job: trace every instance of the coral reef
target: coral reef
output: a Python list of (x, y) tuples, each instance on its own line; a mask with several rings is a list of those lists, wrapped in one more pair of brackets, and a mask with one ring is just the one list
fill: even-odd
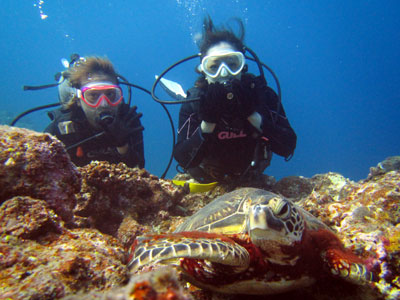
[(313, 185), (308, 178), (300, 176), (290, 176), (281, 179), (272, 187), (271, 191), (278, 193), (295, 202), (307, 196), (311, 193), (313, 189)]
[(105, 293), (98, 292), (82, 293), (71, 296), (64, 297), (63, 300), (90, 300), (95, 299), (118, 300), (133, 300), (131, 299), (140, 300), (192, 300), (193, 298), (189, 293), (185, 291), (180, 282), (178, 276), (177, 271), (171, 267), (163, 266), (156, 270), (147, 272), (131, 277), (129, 283), (125, 286), (113, 289)]
[[(2, 165), (0, 173), (0, 292), (1, 299), (114, 299), (138, 299), (147, 295), (152, 299), (236, 299), (244, 297), (219, 295), (192, 287), (188, 288), (175, 271), (168, 267), (132, 277), (126, 266), (127, 249), (137, 236), (149, 232), (171, 232), (188, 217), (218, 196), (230, 191), (236, 187), (220, 185), (207, 193), (189, 194), (187, 189), (173, 185), (169, 180), (163, 180), (142, 169), (133, 169), (121, 164), (110, 164), (106, 162), (94, 162), (82, 168), (75, 167), (69, 158), (61, 142), (49, 135), (13, 127), (0, 126), (0, 161)], [(367, 290), (334, 280), (323, 281), (315, 286), (283, 295), (272, 296), (267, 299), (286, 299), (292, 297), (299, 299), (377, 299), (400, 299), (400, 182), (399, 157), (392, 157), (385, 160), (372, 169), (365, 180), (354, 182), (336, 173), (319, 174), (309, 178), (295, 176), (284, 178), (277, 182), (270, 176), (264, 176), (260, 182), (250, 183), (246, 186), (260, 187), (283, 195), (291, 199), (334, 229), (345, 245), (381, 269), (380, 280), (373, 289), (379, 296)]]
[(381, 281), (375, 286), (389, 299), (397, 299), (400, 295), (400, 263), (399, 257), (400, 251), (399, 246), (400, 208), (400, 171), (387, 171), (368, 179), (356, 183), (340, 177), (334, 173), (316, 175), (312, 179), (315, 185), (313, 192), (301, 201), (301, 205), (335, 230), (346, 247), (350, 247), (362, 257), (375, 257), (373, 264), (378, 264), (381, 270)]
[(24, 239), (34, 239), (38, 236), (53, 232), (56, 233), (62, 233), (62, 226), (60, 223), (60, 219), (49, 206), (46, 202), (25, 196), (17, 196), (5, 201), (0, 207), (0, 235), (12, 235)]
[(77, 169), (72, 163), (62, 143), (50, 135), (38, 133), (30, 130), (0, 125), (1, 138), (0, 139), (0, 163), (2, 167), (0, 170), (0, 203), (14, 196), (30, 196), (34, 198), (45, 200), (64, 220), (69, 221), (72, 217), (72, 211), (75, 205), (75, 201), (74, 194), (80, 191), (80, 175)]
[[(80, 192), (77, 196), (77, 204), (74, 210), (75, 217), (75, 225), (79, 227), (94, 227), (104, 233), (119, 237), (123, 242), (125, 246), (131, 243), (134, 237), (133, 232), (143, 232), (148, 230), (152, 227), (158, 226), (157, 221), (168, 219), (170, 215), (176, 214), (176, 207), (185, 193), (182, 189), (172, 184), (170, 181), (162, 180), (143, 169), (133, 169), (129, 168), (124, 164), (110, 164), (107, 162), (99, 162), (95, 161), (86, 166), (79, 169), (82, 175), (82, 187)], [(136, 229), (124, 231), (119, 229), (122, 224), (126, 225), (126, 223), (130, 223)]]
[(381, 175), (386, 173), (390, 171), (399, 171), (400, 169), (400, 156), (392, 156), (394, 157), (390, 157), (386, 158), (383, 162), (378, 163), (376, 167), (371, 167), (367, 179), (372, 179), (373, 177)]
[(127, 282), (128, 274), (124, 264), (125, 258), (124, 250), (116, 239), (110, 236), (103, 235), (95, 229), (80, 229), (68, 230), (45, 201), (24, 197), (15, 197), (4, 202), (0, 208), (0, 224), (1, 228), (0, 243), (0, 299), (56, 299), (83, 290), (106, 290), (116, 285), (121, 285)]

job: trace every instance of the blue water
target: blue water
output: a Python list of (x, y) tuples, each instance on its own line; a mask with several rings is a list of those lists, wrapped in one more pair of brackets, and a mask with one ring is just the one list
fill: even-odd
[[(365, 179), (371, 167), (389, 156), (400, 154), (400, 90), (400, 2), (396, 0), (346, 1), (317, 0), (313, 1), (175, 0), (117, 1), (79, 0), (25, 1), (2, 0), (0, 12), (0, 58), (1, 111), (8, 111), (13, 117), (34, 106), (57, 102), (57, 92), (55, 88), (33, 92), (23, 92), (21, 86), (54, 83), (54, 74), (64, 69), (59, 60), (72, 54), (108, 56), (118, 71), (131, 82), (150, 89), (154, 80), (154, 76), (179, 59), (197, 53), (195, 38), (200, 31), (203, 17), (208, 13), (217, 25), (225, 23), (232, 17), (240, 17), (246, 25), (246, 43), (278, 75), (282, 90), (282, 101), (288, 117), (298, 136), (297, 148), (291, 162), (286, 162), (276, 155), (266, 173), (279, 178), (291, 175), (309, 176), (330, 171), (338, 172), (353, 180)], [(133, 101), (143, 113), (146, 162), (146, 169), (157, 175), (162, 175), (169, 158), (171, 146), (171, 130), (163, 109), (146, 94), (134, 89)], [(168, 75), (170, 79), (178, 80), (187, 90), (196, 78), (194, 70), (197, 59), (177, 68)], [(49, 121), (46, 110), (29, 115), (16, 124), (42, 131)], [(168, 105), (176, 125), (178, 116), (179, 105)], [(175, 162), (167, 176), (171, 178), (175, 173)], [(268, 78), (274, 88), (272, 79)]]

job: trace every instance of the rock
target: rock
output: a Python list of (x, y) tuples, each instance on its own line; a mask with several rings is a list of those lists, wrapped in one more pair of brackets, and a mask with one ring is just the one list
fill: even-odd
[(78, 168), (82, 175), (82, 187), (81, 191), (77, 197), (78, 202), (74, 210), (74, 214), (82, 218), (88, 218), (87, 222), (102, 232), (115, 236), (117, 236), (117, 232), (125, 217), (132, 218), (143, 224), (151, 223), (159, 221), (154, 217), (162, 210), (174, 212), (176, 206), (183, 197), (185, 193), (181, 187), (176, 186), (167, 180), (160, 179), (156, 176), (152, 175), (143, 169), (131, 168), (122, 163), (116, 165), (105, 162), (95, 161), (86, 166)]
[[(381, 281), (374, 286), (380, 291), (383, 299), (398, 299), (400, 295), (400, 261), (398, 257), (400, 252), (399, 243), (400, 212), (399, 208), (400, 198), (400, 172), (392, 171), (366, 181), (355, 182), (339, 179), (332, 185), (326, 180), (320, 180), (320, 183), (324, 183), (301, 203), (303, 207), (336, 230), (337, 234), (346, 247), (352, 247), (357, 254), (364, 257), (375, 257), (371, 261), (371, 265), (379, 266), (381, 270)], [(332, 192), (334, 197), (330, 196)]]
[(288, 176), (290, 177), (285, 177), (280, 180), (273, 186), (272, 191), (280, 194), (294, 201), (298, 201), (307, 196), (312, 192), (313, 188), (313, 184), (310, 179), (306, 178), (302, 176)]
[(60, 219), (49, 206), (45, 201), (30, 198), (30, 197), (21, 196), (19, 197), (14, 197), (4, 202), (0, 207), (0, 235), (11, 235), (25, 239), (36, 239), (40, 236), (44, 236), (50, 232), (58, 233), (62, 233), (64, 227), (60, 223)]
[(150, 271), (131, 277), (129, 284), (123, 287), (117, 288), (105, 293), (93, 292), (85, 294), (81, 293), (73, 296), (68, 296), (61, 299), (65, 300), (90, 300), (94, 299), (111, 300), (129, 300), (133, 299), (144, 300), (190, 300), (194, 298), (189, 293), (185, 291), (178, 279), (178, 275), (175, 269), (169, 266), (164, 266), (154, 270)]
[(152, 230), (152, 227), (143, 225), (139, 223), (133, 218), (130, 216), (126, 216), (123, 220), (118, 229), (117, 236), (118, 239), (123, 245), (126, 250), (133, 242), (136, 237)]
[(117, 240), (92, 229), (81, 229), (69, 230), (64, 227), (64, 223), (46, 201), (25, 196), (16, 196), (2, 203), (0, 207), (0, 283), (1, 299), (58, 299), (68, 294), (83, 290), (106, 290), (116, 285), (121, 285), (127, 282), (128, 274), (125, 264), (125, 251)]
[(379, 176), (391, 171), (400, 171), (400, 156), (394, 156), (386, 158), (383, 162), (378, 163), (376, 167), (372, 167), (370, 168), (370, 172), (368, 175), (367, 180), (371, 179), (376, 176)]
[(85, 290), (106, 290), (117, 285), (122, 285), (127, 281), (128, 275), (127, 270), (124, 264), (125, 254), (120, 244), (112, 237), (101, 235), (98, 231), (87, 229), (76, 229), (72, 231), (64, 231), (62, 235), (54, 234), (50, 235), (37, 241), (21, 239), (12, 235), (2, 235), (0, 241), (0, 290), (4, 299), (58, 299), (66, 295)]
[(353, 186), (354, 182), (346, 178), (338, 173), (333, 172), (329, 172), (325, 174), (320, 174), (314, 175), (311, 179), (311, 183), (314, 187), (314, 191), (318, 193), (323, 194), (329, 197), (335, 201), (338, 201), (341, 197), (345, 197), (347, 195), (344, 192), (347, 186)]
[[(125, 289), (125, 300), (142, 298), (145, 299), (165, 299), (188, 300), (193, 298), (186, 292), (185, 293), (182, 286), (178, 279), (178, 274), (172, 267), (166, 266), (168, 267), (162, 267), (155, 270), (131, 277), (129, 284)], [(115, 297), (110, 299), (116, 299)]]
[(0, 125), (0, 131), (1, 135), (0, 144), (0, 163), (2, 167), (0, 170), (0, 203), (1, 203), (15, 196), (27, 196), (37, 199), (45, 200), (66, 222), (72, 220), (72, 210), (75, 205), (75, 199), (74, 194), (78, 192), (80, 188), (80, 175), (77, 169), (71, 161), (63, 145), (60, 141), (48, 134), (40, 133), (25, 129)]

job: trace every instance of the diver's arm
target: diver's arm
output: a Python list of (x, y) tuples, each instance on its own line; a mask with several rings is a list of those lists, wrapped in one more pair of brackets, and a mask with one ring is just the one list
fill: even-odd
[(47, 113), (51, 121), (51, 123), (46, 127), (44, 131), (45, 133), (49, 133), (53, 135), (58, 137), (61, 135), (58, 126), (57, 127), (58, 123), (57, 117), (62, 113), (60, 113), (60, 109), (56, 109), (58, 110), (54, 110)]
[(135, 167), (144, 168), (145, 164), (144, 149), (143, 136), (143, 127), (139, 118), (135, 120), (133, 127), (138, 128), (142, 128), (142, 129), (137, 131), (130, 136), (127, 145), (121, 147), (117, 147), (117, 152), (121, 155), (122, 161), (130, 167)]
[(143, 168), (145, 163), (144, 159), (143, 150), (143, 141), (138, 139), (137, 141), (135, 137), (131, 137), (129, 141), (126, 145), (120, 147), (116, 147), (116, 151), (111, 154), (114, 158), (112, 160), (125, 163), (127, 166), (132, 168), (136, 167)]
[(79, 135), (76, 131), (76, 127), (75, 123), (71, 119), (71, 112), (64, 112), (60, 109), (56, 109), (47, 113), (50, 118), (52, 122), (45, 128), (44, 132), (52, 135), (56, 137), (61, 141), (62, 141), (67, 150), (69, 146), (73, 145), (82, 140), (86, 138)]
[(142, 141), (135, 141), (133, 138), (132, 141), (130, 141), (126, 147), (125, 152), (120, 153), (120, 149), (116, 148), (119, 156), (117, 160), (118, 161), (125, 163), (127, 166), (132, 168), (135, 167), (143, 168), (145, 164), (144, 156), (142, 152), (143, 148), (143, 144)]
[(202, 120), (200, 127), (202, 133), (210, 133), (214, 132), (216, 125), (216, 123), (213, 123)]
[(60, 134), (58, 129), (55, 123), (56, 122), (52, 122), (45, 128), (44, 132), (47, 133), (48, 133), (55, 136), (59, 136)]
[(178, 141), (174, 148), (174, 156), (177, 161), (181, 166), (185, 168), (194, 167), (198, 165), (202, 160), (204, 158), (205, 138), (206, 133), (202, 133), (201, 128), (201, 121), (190, 103), (187, 103), (182, 105), (179, 116), (179, 126)]
[(116, 147), (119, 154), (123, 155), (126, 154), (129, 149), (129, 147), (128, 143), (126, 144), (125, 145), (120, 147)]
[[(125, 120), (123, 126), (130, 126), (125, 128), (129, 128), (128, 136), (126, 136), (126, 142), (123, 144), (116, 144), (111, 140), (112, 145), (115, 147), (114, 156), (113, 160), (117, 162), (121, 162), (125, 163), (128, 167), (137, 167), (144, 168), (144, 156), (143, 133), (144, 128), (141, 123), (140, 118), (142, 114), (137, 112), (137, 107), (130, 107), (127, 105), (125, 105), (119, 109), (126, 111), (125, 115), (130, 114), (129, 119)], [(118, 130), (114, 131), (118, 133)]]
[[(276, 116), (278, 97), (272, 89), (267, 86), (265, 86), (261, 95), (261, 100), (259, 103), (259, 108), (257, 110), (261, 116), (262, 120), (261, 124), (262, 134), (270, 141), (271, 149), (274, 153), (284, 157), (289, 157), (294, 152), (296, 145), (297, 137), (288, 120), (282, 105), (280, 108), (278, 117)], [(276, 123), (272, 122), (274, 117), (276, 119)]]
[(134, 144), (134, 148), (137, 158), (137, 166), (140, 168), (144, 168), (145, 166), (144, 146), (143, 137), (143, 132), (141, 131), (138, 133), (137, 133), (135, 138), (134, 139), (136, 142), (135, 146)]

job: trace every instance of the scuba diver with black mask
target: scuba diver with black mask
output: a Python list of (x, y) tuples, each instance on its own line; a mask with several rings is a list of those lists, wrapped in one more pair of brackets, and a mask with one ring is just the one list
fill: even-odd
[(142, 114), (137, 112), (137, 106), (130, 107), (125, 103), (122, 90), (118, 83), (118, 77), (111, 62), (107, 59), (96, 57), (80, 57), (70, 68), (62, 73), (62, 83), (58, 85), (59, 91), (59, 96), (62, 107), (48, 113), (52, 121), (44, 131), (54, 135), (65, 144), (72, 161), (78, 166), (86, 165), (93, 160), (106, 161), (113, 163), (123, 162), (130, 167), (138, 167), (143, 168), (145, 163), (142, 128), (140, 120)]
[(197, 70), (201, 75), (194, 87), (188, 90), (186, 99), (199, 98), (201, 100), (184, 103), (181, 107), (179, 117), (178, 141), (174, 149), (174, 156), (178, 163), (196, 180), (201, 183), (220, 182), (238, 183), (254, 179), (261, 175), (270, 162), (273, 152), (287, 159), (291, 157), (296, 146), (297, 137), (290, 125), (277, 95), (267, 84), (264, 76), (256, 76), (247, 72), (247, 67), (245, 59), (244, 32), (244, 25), (239, 19), (240, 32), (238, 36), (224, 27), (217, 29), (212, 21), (210, 17), (204, 19), (203, 36), (200, 44), (201, 62)]

